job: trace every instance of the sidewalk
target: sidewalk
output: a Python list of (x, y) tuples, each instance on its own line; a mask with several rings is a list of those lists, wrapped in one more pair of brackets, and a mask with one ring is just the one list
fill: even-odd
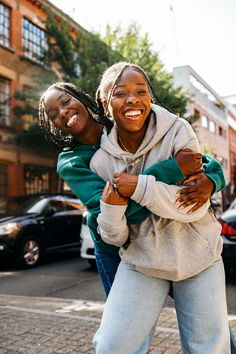
[[(88, 302), (80, 300), (70, 300), (54, 298), (44, 298), (0, 295), (0, 354), (16, 354), (20, 353), (27, 354), (65, 354), (69, 353), (76, 354), (94, 354), (91, 345), (93, 336), (99, 324), (104, 305), (103, 303), (95, 302)], [(174, 354), (181, 353), (179, 336), (175, 313), (172, 308), (164, 308), (162, 312), (157, 326), (154, 340), (150, 349), (149, 354)], [(236, 334), (236, 316), (229, 316), (229, 320), (235, 334)]]

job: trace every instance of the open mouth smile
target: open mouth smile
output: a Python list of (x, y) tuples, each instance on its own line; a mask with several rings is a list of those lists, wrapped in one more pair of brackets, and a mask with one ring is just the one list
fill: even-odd
[(133, 119), (134, 120), (139, 118), (139, 117), (142, 113), (140, 109), (135, 109), (137, 110), (131, 110), (124, 113), (125, 117), (129, 119)]
[(70, 128), (71, 127), (75, 125), (79, 117), (77, 113), (75, 114), (73, 114), (69, 119), (66, 124), (66, 126)]

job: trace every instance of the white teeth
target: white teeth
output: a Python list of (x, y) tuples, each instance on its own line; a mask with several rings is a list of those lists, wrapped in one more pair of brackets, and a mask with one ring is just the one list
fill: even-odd
[(67, 127), (72, 127), (76, 122), (78, 118), (78, 116), (79, 115), (75, 114), (68, 120), (67, 125)]
[(136, 110), (134, 111), (130, 111), (125, 113), (126, 116), (136, 116), (141, 114), (141, 111), (140, 110)]

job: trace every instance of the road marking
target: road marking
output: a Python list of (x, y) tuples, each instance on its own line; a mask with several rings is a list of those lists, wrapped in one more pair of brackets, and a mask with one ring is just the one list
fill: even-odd
[(76, 301), (74, 304), (67, 306), (66, 306), (61, 309), (55, 311), (55, 312), (60, 313), (68, 313), (74, 311), (84, 311), (82, 310), (90, 311), (103, 312), (105, 303), (102, 303), (89, 301), (79, 300), (80, 301)]

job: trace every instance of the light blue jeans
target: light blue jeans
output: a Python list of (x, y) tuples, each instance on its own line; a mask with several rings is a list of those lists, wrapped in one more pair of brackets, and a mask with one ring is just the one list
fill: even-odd
[[(157, 322), (160, 313), (164, 305), (170, 286), (170, 281), (147, 276), (134, 270), (134, 267), (122, 261), (119, 265), (115, 279), (106, 303), (100, 327), (94, 337), (93, 344), (96, 354), (146, 354), (148, 350), (145, 340), (151, 333)], [(173, 288), (183, 354), (230, 354), (230, 346), (225, 289), (225, 281), (223, 264), (221, 259), (210, 267), (194, 277), (178, 282), (173, 282)]]

